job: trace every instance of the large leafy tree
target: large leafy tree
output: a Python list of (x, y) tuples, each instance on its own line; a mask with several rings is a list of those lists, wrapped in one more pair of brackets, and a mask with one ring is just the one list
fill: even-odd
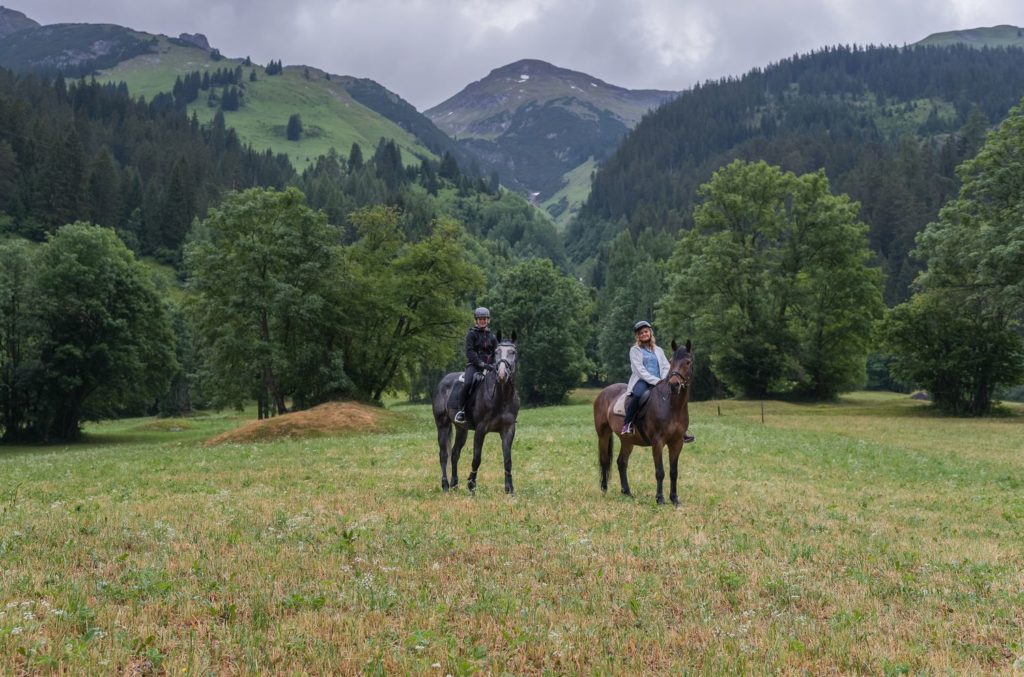
[(500, 274), (497, 284), (484, 296), (483, 303), (491, 308), (494, 326), (504, 330), (506, 335), (516, 330), (519, 340), (519, 354), (521, 373), (518, 384), (524, 400), (531, 404), (555, 404), (563, 402), (569, 390), (579, 385), (582, 376), (590, 367), (585, 348), (589, 333), (591, 299), (586, 289), (574, 278), (564, 275), (548, 259), (531, 259), (519, 263)]
[(346, 273), (341, 252), (339, 230), (328, 224), (322, 213), (310, 211), (301, 192), (293, 188), (281, 192), (257, 188), (229, 195), (219, 209), (212, 211), (186, 250), (186, 264), (189, 272), (190, 308), (206, 371), (205, 386), (216, 404), (238, 406), (247, 399), (257, 399), (261, 415), (287, 412), (286, 398), (294, 398), (298, 405), (313, 404), (348, 388), (339, 344), (346, 327), (344, 293)]
[(919, 234), (917, 254), (928, 266), (915, 283), (920, 294), (910, 302), (892, 310), (884, 329), (890, 347), (897, 355), (896, 373), (930, 390), (938, 407), (954, 413), (985, 414), (991, 409), (993, 395), (997, 386), (1017, 384), (1024, 376), (1024, 344), (1019, 333), (1024, 316), (1024, 105), (1012, 108), (1008, 117), (990, 136), (978, 154), (957, 168), (963, 185), (958, 196), (941, 209), (939, 219)]
[(354, 322), (345, 340), (347, 370), (361, 395), (377, 401), (385, 391), (401, 386), (424, 365), (434, 366), (447, 364), (468, 321), (467, 301), (483, 287), (483, 274), (467, 255), (465, 231), (456, 222), (443, 219), (434, 222), (428, 234), (420, 241), (408, 242), (401, 228), (401, 214), (394, 208), (378, 206), (360, 210), (349, 216), (357, 231), (357, 239), (347, 251), (347, 259), (353, 268), (344, 291)]
[(72, 439), (79, 436), (81, 421), (109, 417), (143, 402), (152, 402), (165, 388), (175, 367), (174, 341), (164, 306), (156, 292), (146, 270), (117, 237), (113, 230), (82, 223), (63, 226), (40, 250), (35, 283), (37, 315), (41, 330), (38, 342), (38, 358), (45, 385), (37, 392), (42, 402), (35, 428), (45, 439)]
[(882, 312), (880, 271), (869, 266), (865, 226), (857, 220), (858, 205), (844, 196), (832, 195), (823, 171), (799, 176), (762, 163), (736, 161), (721, 169), (699, 190), (704, 202), (694, 211), (694, 229), (682, 236), (670, 262), (670, 288), (659, 304), (659, 323), (680, 335), (691, 335), (710, 355), (714, 371), (727, 385), (745, 396), (760, 396), (770, 392), (792, 392), (825, 400), (862, 382), (871, 324)]

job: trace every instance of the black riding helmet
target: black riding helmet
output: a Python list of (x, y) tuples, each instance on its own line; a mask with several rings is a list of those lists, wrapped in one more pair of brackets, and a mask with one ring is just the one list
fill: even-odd
[(642, 320), (634, 324), (633, 328), (634, 334), (645, 328), (652, 328), (652, 326), (648, 321)]

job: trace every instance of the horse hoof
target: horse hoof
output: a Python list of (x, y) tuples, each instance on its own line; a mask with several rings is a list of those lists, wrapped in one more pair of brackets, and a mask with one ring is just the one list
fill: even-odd
[(662, 505), (665, 504), (665, 500), (663, 496), (659, 495), (658, 497), (657, 495), (656, 501), (658, 505)]
[(442, 491), (446, 492), (449, 491), (450, 486), (448, 480), (446, 479), (442, 479), (441, 484)]
[(623, 489), (621, 493), (625, 496), (630, 498), (634, 498), (634, 497), (633, 493), (629, 490), (627, 489)]
[(506, 495), (507, 494), (511, 496), (515, 494), (515, 493), (514, 489), (512, 485), (507, 485), (505, 488)]
[(677, 496), (671, 496), (670, 499), (672, 503), (675, 507), (680, 507), (681, 503)]

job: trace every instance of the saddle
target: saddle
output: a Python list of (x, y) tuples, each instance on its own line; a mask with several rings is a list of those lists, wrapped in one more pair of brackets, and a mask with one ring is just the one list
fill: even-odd
[[(475, 375), (473, 383), (467, 385), (465, 381), (465, 372), (459, 374), (457, 381), (453, 384), (447, 400), (447, 408), (454, 420), (453, 414), (459, 410), (461, 391), (468, 386), (470, 390), (467, 400), (467, 404), (465, 413), (466, 417), (466, 422), (460, 426), (468, 428), (473, 427), (472, 414), (473, 405), (476, 386), (484, 379), (484, 375), (481, 371)], [(453, 421), (454, 425), (459, 426), (461, 425)]]
[[(649, 444), (650, 442), (640, 425), (643, 419), (654, 389), (649, 389), (641, 395), (638, 403), (636, 412), (633, 423), (633, 429), (639, 433), (641, 438), (644, 442)], [(632, 396), (632, 392), (626, 391), (615, 400), (612, 407), (612, 413), (624, 417), (627, 398)]]
[[(625, 416), (625, 410), (627, 398), (632, 397), (632, 393), (626, 391), (613, 402), (612, 413), (621, 416)], [(637, 422), (641, 419), (646, 410), (653, 389), (649, 389), (640, 397), (635, 418)]]

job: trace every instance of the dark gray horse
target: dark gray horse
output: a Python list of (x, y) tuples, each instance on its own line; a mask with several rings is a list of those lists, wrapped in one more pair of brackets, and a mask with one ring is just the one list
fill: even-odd
[(462, 372), (449, 373), (442, 378), (433, 396), (433, 413), (437, 430), (440, 458), (442, 490), (446, 491), (458, 485), (458, 461), (470, 429), (474, 432), (474, 451), (471, 472), (466, 485), (471, 493), (475, 490), (477, 473), (480, 464), (484, 438), (488, 432), (497, 432), (501, 435), (504, 464), (506, 493), (513, 494), (511, 451), (516, 429), (516, 421), (520, 404), (515, 385), (517, 354), (515, 342), (516, 337), (514, 331), (510, 340), (502, 341), (500, 332), (497, 337), (499, 342), (495, 352), (495, 369), (486, 371), (483, 380), (477, 384), (473, 398), (467, 406), (467, 424), (454, 424), (456, 428), (454, 444), (451, 449), (451, 480), (449, 484), (447, 472), (452, 426), (457, 407), (453, 402), (452, 389), (458, 382)]

